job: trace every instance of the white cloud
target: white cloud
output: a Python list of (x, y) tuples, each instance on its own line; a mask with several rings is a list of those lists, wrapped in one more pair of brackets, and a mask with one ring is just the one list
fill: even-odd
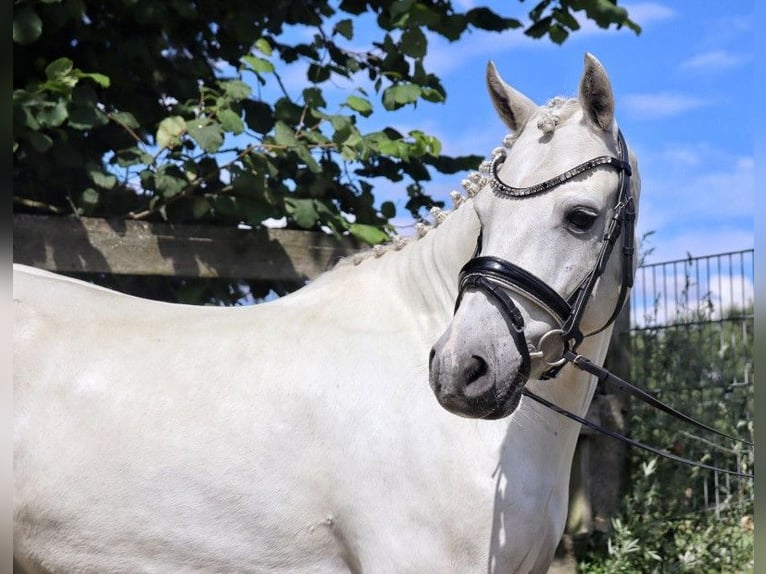
[(645, 263), (652, 263), (683, 259), (689, 254), (693, 256), (701, 256), (713, 253), (723, 253), (753, 248), (754, 244), (754, 234), (752, 229), (742, 229), (731, 227), (716, 228), (713, 234), (707, 226), (685, 227), (681, 230), (676, 230), (672, 226), (660, 229), (648, 239), (648, 245), (644, 245), (642, 249), (652, 248), (652, 252), (645, 259)]
[(679, 93), (662, 92), (658, 93), (630, 94), (622, 97), (621, 104), (628, 113), (643, 119), (655, 119), (666, 118), (711, 105), (713, 102), (704, 98)]
[(671, 8), (663, 4), (651, 2), (633, 4), (625, 4), (624, 6), (628, 11), (630, 18), (640, 26), (644, 27), (648, 24), (670, 20), (676, 17), (677, 13)]
[(689, 258), (685, 256), (660, 260), (660, 265), (650, 265), (638, 270), (631, 297), (632, 319), (639, 324), (665, 324), (674, 320), (691, 318), (689, 313), (702, 312), (714, 318), (721, 317), (726, 310), (745, 307), (753, 303), (754, 296), (753, 273), (753, 254), (745, 252), (731, 254), (721, 251), (699, 259)]
[(730, 151), (702, 143), (687, 145), (670, 142), (665, 146), (643, 150), (639, 157), (641, 163), (642, 191), (639, 219), (639, 233), (654, 232), (648, 241), (655, 250), (650, 257), (651, 262), (685, 257), (687, 252), (696, 255), (750, 248), (754, 245), (755, 178), (753, 157), (732, 155)]
[(696, 149), (686, 148), (681, 147), (677, 148), (674, 147), (665, 151), (665, 156), (667, 160), (673, 163), (691, 166), (695, 166), (700, 164), (702, 160), (701, 155)]
[(736, 158), (725, 160), (714, 158), (712, 153), (699, 154), (698, 163), (704, 165), (715, 161), (723, 165), (702, 173), (694, 164), (688, 169), (672, 170), (665, 166), (656, 166), (651, 163), (642, 171), (644, 192), (641, 199), (641, 220), (643, 228), (656, 231), (667, 227), (717, 225), (724, 227), (733, 222), (752, 221), (755, 207), (755, 185), (752, 158)]
[[(753, 22), (756, 21), (751, 15), (739, 14), (730, 14), (717, 20), (713, 20), (709, 25), (705, 26), (704, 33), (700, 39), (700, 43), (712, 48), (724, 45), (733, 42), (739, 42), (743, 39), (750, 38), (750, 50), (752, 50), (752, 42)], [(736, 5), (732, 3), (732, 8)]]
[(708, 289), (714, 302), (718, 303), (718, 307), (724, 310), (745, 305), (752, 304), (754, 297), (754, 285), (752, 279), (741, 275), (735, 274), (735, 269), (732, 269), (732, 273), (723, 275), (714, 275), (709, 278), (708, 283)]
[(718, 72), (737, 67), (747, 61), (744, 56), (736, 54), (723, 50), (715, 50), (698, 54), (681, 62), (680, 67), (687, 70), (705, 72)]
[(754, 170), (755, 166), (754, 157), (741, 157), (736, 160), (736, 166), (738, 170), (750, 170), (750, 171)]
[(478, 57), (483, 57), (487, 58), (522, 48), (533, 48), (548, 49), (552, 47), (550, 42), (542, 42), (524, 35), (521, 29), (517, 29), (499, 33), (476, 30), (463, 36), (458, 43), (451, 43), (441, 36), (428, 32), (428, 52), (425, 59), (427, 69), (439, 77), (448, 77), (453, 71), (463, 69), (468, 61)]

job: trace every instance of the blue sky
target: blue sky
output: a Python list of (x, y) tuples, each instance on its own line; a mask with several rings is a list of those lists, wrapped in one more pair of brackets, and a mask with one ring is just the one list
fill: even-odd
[[(754, 53), (753, 9), (752, 2), (700, 2), (688, 0), (670, 3), (622, 3), (644, 30), (638, 36), (626, 29), (605, 31), (587, 23), (560, 47), (548, 41), (528, 39), (516, 31), (504, 34), (474, 33), (455, 44), (432, 38), (427, 59), (430, 69), (441, 76), (449, 96), (444, 104), (419, 104), (417, 109), (384, 119), (405, 130), (418, 128), (441, 138), (446, 153), (488, 153), (506, 133), (486, 95), (483, 76), (487, 60), (492, 59), (505, 80), (540, 104), (557, 95), (576, 95), (585, 51), (593, 53), (608, 70), (617, 101), (617, 119), (639, 160), (642, 182), (639, 235), (652, 231), (644, 247), (653, 249), (646, 260), (654, 262), (753, 247), (754, 172), (752, 120), (748, 111), (754, 109), (753, 57)], [(451, 176), (437, 179), (427, 188), (434, 197), (446, 200), (448, 192), (458, 186), (459, 179)], [(403, 207), (405, 200), (400, 189), (378, 189), (377, 194), (389, 197)], [(523, 17), (527, 4), (504, 2), (510, 16)]]

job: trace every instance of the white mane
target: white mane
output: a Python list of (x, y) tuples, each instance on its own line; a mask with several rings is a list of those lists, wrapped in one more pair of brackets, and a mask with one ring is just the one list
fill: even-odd
[[(431, 223), (417, 222), (415, 226), (415, 240), (422, 238), (432, 229), (437, 227), (452, 213), (462, 205), (468, 197), (474, 197), (487, 183), (486, 177), (488, 173), (489, 160), (484, 160), (477, 171), (471, 171), (461, 183), (462, 187), (467, 192), (467, 196), (456, 190), (451, 191), (449, 195), (452, 201), (452, 210), (447, 210), (437, 207), (432, 207), (429, 213), (431, 219)], [(578, 99), (569, 97), (557, 96), (552, 98), (543, 106), (539, 108), (539, 115), (536, 126), (545, 135), (552, 134), (561, 122), (566, 121), (579, 106)], [(371, 257), (380, 257), (391, 251), (399, 251), (414, 239), (413, 237), (396, 234), (388, 242), (376, 245), (340, 260), (337, 265), (346, 264), (350, 262), (356, 265)], [(501, 146), (509, 150), (518, 138), (521, 130), (517, 132), (510, 132), (503, 138)], [(494, 148), (493, 155), (497, 153), (500, 148)]]

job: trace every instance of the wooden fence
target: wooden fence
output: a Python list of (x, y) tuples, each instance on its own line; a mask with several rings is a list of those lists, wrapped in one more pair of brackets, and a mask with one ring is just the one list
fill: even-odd
[(211, 226), (144, 222), (140, 221), (13, 214), (13, 261), (53, 271), (70, 272), (215, 278), (233, 278), (266, 281), (298, 282), (313, 278), (330, 268), (338, 259), (353, 254), (363, 246), (350, 238), (337, 238), (323, 233), (278, 229), (251, 230)]

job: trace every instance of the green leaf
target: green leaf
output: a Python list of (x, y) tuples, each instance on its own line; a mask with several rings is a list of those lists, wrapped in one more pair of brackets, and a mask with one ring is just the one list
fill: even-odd
[(267, 56), (271, 56), (272, 52), (272, 48), (269, 42), (264, 38), (260, 38), (255, 41), (254, 46), (260, 52)]
[(194, 197), (191, 202), (192, 214), (193, 219), (200, 219), (211, 210), (211, 205), (207, 198), (199, 197)]
[(466, 13), (466, 17), (469, 23), (480, 29), (499, 32), (511, 28), (515, 28), (520, 26), (518, 20), (501, 17), (490, 9), (485, 7), (478, 7), (470, 10)]
[(327, 104), (323, 96), (321, 89), (314, 87), (310, 87), (303, 90), (303, 94), (304, 102), (309, 106), (316, 109), (323, 108), (327, 106)]
[(78, 83), (77, 77), (73, 74), (70, 74), (55, 80), (49, 80), (39, 85), (39, 89), (42, 91), (59, 92), (57, 93), (69, 94)]
[(304, 145), (300, 144), (295, 149), (295, 151), (298, 156), (306, 165), (309, 170), (314, 173), (319, 173), (323, 170), (319, 164), (313, 156), (310, 150)]
[(396, 213), (396, 208), (394, 203), (390, 201), (386, 201), (381, 204), (381, 214), (387, 219), (391, 219), (395, 217)]
[(86, 165), (86, 169), (89, 177), (94, 184), (100, 188), (109, 189), (114, 188), (117, 183), (117, 178), (112, 174), (107, 173), (103, 171), (100, 166), (92, 165)]
[(67, 103), (62, 99), (55, 102), (48, 102), (37, 112), (37, 119), (42, 126), (49, 127), (57, 127), (61, 125), (67, 120), (68, 116)]
[(288, 197), (285, 200), (286, 211), (298, 226), (304, 229), (309, 229), (313, 228), (318, 219), (318, 215), (313, 199), (308, 199)]
[(163, 198), (167, 199), (181, 193), (188, 185), (188, 180), (177, 166), (171, 164), (163, 166), (159, 169), (155, 175), (154, 180), (155, 189)]
[(421, 58), (426, 55), (427, 47), (427, 41), (426, 37), (419, 27), (407, 29), (401, 36), (401, 46), (403, 54), (416, 58)]
[(353, 23), (351, 19), (345, 19), (340, 21), (335, 25), (333, 30), (333, 34), (337, 33), (343, 36), (348, 40), (352, 40), (353, 36)]
[(549, 35), (552, 41), (557, 44), (561, 45), (565, 41), (569, 34), (567, 30), (562, 26), (558, 24), (552, 24), (549, 29)]
[(350, 233), (356, 238), (370, 245), (378, 244), (388, 240), (388, 236), (385, 232), (378, 228), (370, 225), (365, 224), (353, 223), (349, 229)]
[(303, 130), (302, 135), (303, 139), (309, 143), (314, 144), (317, 146), (325, 146), (331, 142), (329, 138), (319, 131), (317, 130), (311, 130), (307, 131)]
[(259, 74), (264, 73), (271, 73), (275, 71), (275, 67), (270, 61), (260, 57), (252, 55), (246, 55), (241, 58), (248, 66), (253, 71)]
[(339, 146), (346, 142), (355, 130), (350, 118), (340, 115), (334, 115), (329, 117), (334, 130), (332, 137), (332, 141)]
[(292, 148), (298, 145), (298, 141), (292, 128), (280, 120), (275, 123), (275, 142), (279, 145), (284, 146), (288, 148)]
[(99, 202), (100, 195), (98, 191), (92, 188), (87, 188), (81, 193), (80, 201), (83, 205), (91, 208), (97, 206)]
[(33, 43), (41, 36), (43, 25), (42, 21), (32, 6), (26, 4), (17, 10), (14, 10), (13, 21), (13, 41), (24, 45)]
[(41, 133), (37, 131), (31, 131), (27, 134), (27, 138), (30, 144), (36, 151), (40, 153), (44, 153), (50, 149), (53, 145), (53, 141), (48, 135)]
[(245, 120), (249, 128), (258, 133), (265, 134), (269, 132), (274, 126), (274, 112), (270, 106), (266, 103), (261, 101), (246, 100), (241, 104), (245, 112)]
[(156, 143), (161, 149), (166, 148), (173, 148), (180, 144), (180, 137), (187, 129), (186, 121), (180, 116), (171, 116), (162, 120), (159, 125), (156, 135)]
[(223, 134), (221, 130), (221, 125), (208, 119), (203, 118), (187, 123), (187, 132), (202, 149), (209, 153), (214, 153), (218, 151), (223, 143)]
[(122, 124), (132, 129), (138, 129), (140, 125), (131, 112), (127, 112), (117, 111), (116, 112), (112, 112), (108, 115), (112, 120)]
[(116, 164), (122, 168), (141, 164), (150, 164), (152, 161), (152, 156), (139, 148), (134, 146), (134, 147), (118, 150), (111, 162)]
[(548, 16), (541, 19), (528, 28), (524, 33), (529, 36), (533, 38), (542, 38), (549, 31), (552, 21), (552, 16)]
[(237, 198), (227, 195), (215, 195), (212, 200), (212, 206), (215, 211), (222, 215), (230, 217), (240, 217)]
[(252, 195), (262, 192), (265, 183), (265, 179), (262, 173), (255, 173), (251, 171), (238, 171), (232, 179), (232, 184), (235, 194), (240, 195)]
[(297, 125), (301, 123), (304, 113), (304, 107), (294, 103), (286, 97), (282, 97), (275, 103), (274, 110), (274, 114), (275, 118), (291, 125)]
[(229, 80), (231, 81), (221, 82), (226, 96), (236, 101), (244, 100), (250, 97), (252, 90), (248, 84), (239, 80)]
[(441, 142), (436, 137), (430, 136), (419, 130), (411, 130), (408, 134), (413, 140), (411, 146), (413, 155), (417, 157), (427, 154), (438, 156), (441, 151)]
[(242, 120), (239, 115), (230, 109), (223, 109), (218, 112), (217, 116), (222, 126), (224, 131), (233, 133), (233, 134), (237, 135), (243, 132), (245, 128), (244, 122)]
[(535, 22), (540, 19), (540, 18), (544, 12), (548, 7), (551, 4), (552, 0), (543, 0), (529, 12), (529, 16), (532, 21)]
[(110, 78), (104, 74), (96, 73), (90, 73), (80, 72), (78, 69), (76, 75), (79, 78), (87, 78), (92, 80), (96, 83), (103, 88), (108, 88), (110, 85)]
[(606, 28), (613, 23), (620, 25), (627, 19), (627, 11), (622, 7), (609, 0), (587, 0), (583, 2), (587, 15), (596, 22), (599, 27)]
[(554, 9), (553, 14), (554, 18), (563, 26), (572, 30), (577, 30), (580, 28), (580, 24), (572, 14), (565, 8), (561, 9)]
[(49, 80), (59, 80), (70, 74), (73, 69), (73, 62), (68, 58), (62, 57), (48, 64), (45, 69), (46, 77)]
[(265, 200), (247, 197), (237, 197), (239, 212), (249, 224), (256, 226), (273, 215), (273, 209)]
[[(342, 0), (339, 7), (343, 11), (351, 14), (358, 15), (364, 13), (367, 9), (367, 0)], [(395, 7), (398, 3), (398, 2), (392, 3)]]
[(421, 93), (421, 87), (415, 84), (398, 84), (387, 88), (383, 93), (383, 105), (388, 110), (395, 110), (407, 104), (416, 102)]
[(327, 67), (312, 63), (309, 67), (307, 74), (307, 79), (313, 83), (322, 83), (330, 78), (330, 71)]
[(439, 90), (429, 87), (421, 87), (421, 96), (424, 100), (435, 103), (440, 103), (445, 101), (446, 95), (443, 91)]
[(68, 117), (68, 125), (73, 128), (79, 130), (87, 130), (108, 124), (109, 120), (107, 116), (93, 104), (87, 102), (72, 100), (67, 107)]
[(346, 105), (363, 116), (368, 117), (373, 113), (373, 109), (372, 105), (368, 100), (354, 95), (350, 95), (346, 100)]

